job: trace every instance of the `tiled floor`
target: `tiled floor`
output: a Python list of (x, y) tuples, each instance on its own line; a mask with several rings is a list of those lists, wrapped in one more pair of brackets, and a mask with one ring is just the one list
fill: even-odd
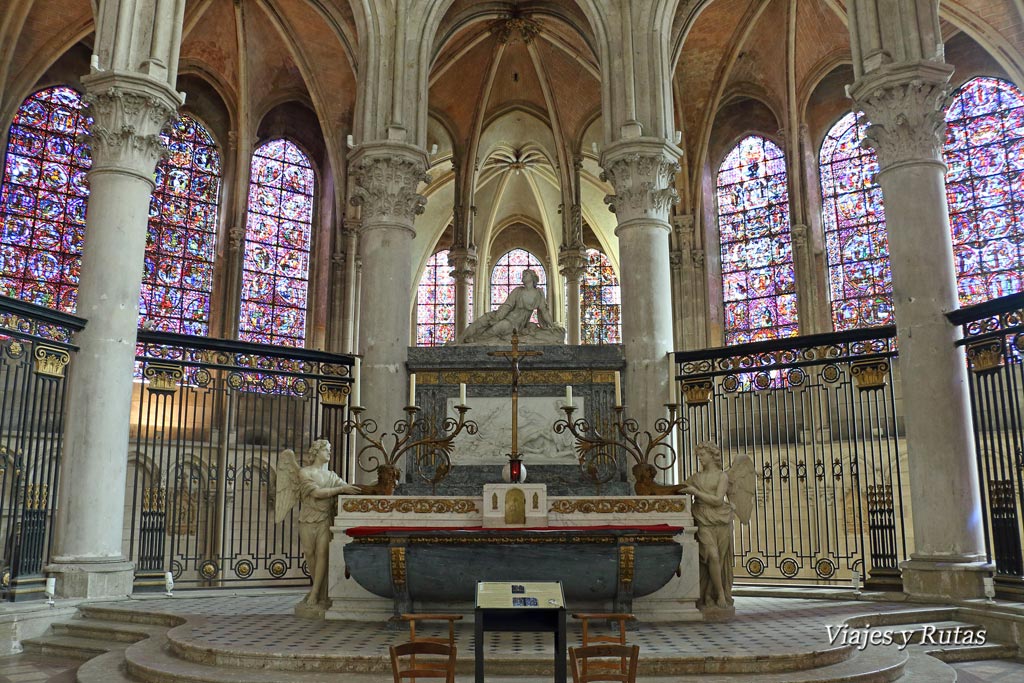
[[(382, 624), (357, 624), (349, 622), (318, 622), (295, 618), (291, 610), (303, 593), (299, 591), (195, 595), (181, 592), (173, 598), (143, 598), (116, 603), (117, 608), (205, 616), (206, 620), (181, 636), (216, 647), (257, 653), (270, 651), (295, 653), (376, 654), (405, 634), (404, 624), (399, 631)], [(728, 624), (643, 624), (629, 634), (645, 653), (674, 656), (703, 655), (712, 652), (749, 655), (808, 651), (829, 646), (826, 625), (835, 625), (852, 616), (866, 612), (908, 609), (906, 604), (757, 597), (741, 597), (737, 599), (737, 618)], [(0, 683), (74, 683), (78, 661), (34, 655), (18, 655), (0, 659)], [(955, 664), (961, 683), (1016, 683), (1024, 680), (1024, 663), (1008, 661), (987, 661)], [(552, 652), (551, 635), (509, 633), (488, 635), (488, 655), (515, 657), (524, 653)], [(461, 652), (472, 653), (472, 624), (461, 624), (457, 635)], [(579, 632), (574, 623), (569, 642), (578, 640)], [(442, 625), (435, 627), (440, 636)]]

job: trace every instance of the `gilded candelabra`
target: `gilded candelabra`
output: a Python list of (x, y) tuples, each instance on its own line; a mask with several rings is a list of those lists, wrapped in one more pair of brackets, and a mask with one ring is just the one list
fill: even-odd
[(465, 418), (470, 407), (457, 404), (458, 418), (446, 417), (439, 430), (433, 421), (419, 418), (420, 408), (413, 405), (404, 407), (407, 417), (396, 421), (391, 432), (384, 432), (377, 436), (378, 424), (371, 418), (363, 419), (364, 407), (351, 407), (352, 416), (343, 424), (342, 429), (345, 434), (357, 433), (366, 442), (358, 451), (356, 461), (361, 471), (378, 473), (378, 490), (367, 491), (387, 495), (393, 494), (399, 473), (397, 466), (402, 457), (411, 452), (416, 473), (430, 485), (434, 494), (437, 485), (447, 477), (452, 467), (450, 455), (454, 449), (453, 440), (464, 431), (470, 435), (477, 434), (478, 424)]
[(679, 404), (665, 404), (670, 415), (656, 419), (653, 430), (641, 430), (639, 424), (635, 419), (625, 417), (625, 406), (615, 406), (615, 416), (610, 435), (603, 434), (585, 418), (572, 419), (576, 406), (568, 405), (560, 407), (567, 417), (554, 423), (554, 430), (558, 435), (567, 431), (575, 438), (575, 447), (582, 476), (595, 485), (599, 496), (601, 486), (615, 479), (618, 474), (618, 453), (622, 450), (629, 454), (635, 463), (634, 470), (639, 485), (641, 480), (640, 471), (655, 470), (651, 475), (651, 480), (656, 470), (666, 471), (673, 467), (677, 459), (676, 451), (669, 438), (674, 429), (683, 427), (686, 420), (679, 412)]

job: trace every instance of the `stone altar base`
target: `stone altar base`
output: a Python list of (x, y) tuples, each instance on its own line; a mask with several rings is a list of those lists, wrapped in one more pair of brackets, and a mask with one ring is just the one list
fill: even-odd
[[(699, 595), (698, 551), (688, 500), (684, 497), (547, 497), (548, 519), (550, 526), (580, 529), (577, 540), (559, 540), (554, 543), (569, 543), (553, 561), (565, 563), (558, 570), (570, 576), (573, 565), (572, 543), (579, 543), (581, 549), (594, 546), (593, 536), (617, 535), (609, 550), (617, 554), (617, 589), (614, 568), (610, 585), (604, 584), (603, 596), (590, 600), (578, 593), (573, 600), (574, 586), (565, 586), (569, 611), (611, 611), (615, 606), (612, 601), (626, 595), (631, 604), (617, 607), (630, 609), (643, 621), (695, 621), (703, 618), (695, 603)], [(483, 497), (393, 497), (343, 496), (339, 501), (340, 510), (332, 528), (328, 589), (332, 604), (325, 617), (329, 620), (387, 621), (398, 611), (443, 611), (470, 612), (473, 606), (470, 598), (433, 597), (419, 585), (418, 596), (407, 588), (425, 570), (412, 564), (413, 552), (407, 553), (405, 541), (378, 541), (377, 548), (390, 551), (389, 561), (381, 566), (371, 581), (362, 580), (376, 589), (378, 595), (360, 585), (346, 559), (346, 548), (356, 540), (345, 531), (359, 526), (438, 533), (446, 528), (482, 528), (484, 503)], [(669, 582), (644, 597), (632, 597), (633, 583), (647, 585), (648, 552), (643, 532), (597, 531), (609, 527), (649, 527), (657, 525), (680, 529), (668, 540), (679, 546), (678, 567), (669, 567)], [(472, 580), (509, 580), (504, 576), (490, 577), (473, 575)], [(398, 596), (393, 601), (385, 575), (390, 569), (390, 584)], [(365, 572), (365, 558), (360, 558), (358, 569)], [(514, 550), (517, 539), (504, 539)], [(447, 547), (443, 541), (434, 541), (443, 550)], [(597, 527), (594, 532), (585, 532), (586, 527)]]

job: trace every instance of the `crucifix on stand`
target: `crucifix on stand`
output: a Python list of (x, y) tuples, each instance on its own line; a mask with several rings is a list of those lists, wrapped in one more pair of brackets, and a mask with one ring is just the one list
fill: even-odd
[(500, 351), (488, 352), (489, 356), (506, 358), (510, 363), (512, 370), (512, 441), (511, 452), (507, 454), (510, 462), (510, 481), (514, 483), (519, 481), (522, 463), (521, 458), (522, 454), (518, 451), (518, 405), (520, 369), (520, 360), (525, 357), (544, 355), (542, 351), (520, 351), (518, 333), (514, 329), (511, 341), (512, 351)]

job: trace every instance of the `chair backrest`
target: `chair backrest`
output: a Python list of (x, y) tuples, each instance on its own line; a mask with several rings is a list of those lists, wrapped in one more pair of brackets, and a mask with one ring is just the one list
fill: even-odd
[[(404, 680), (426, 678), (441, 678), (447, 683), (455, 683), (455, 667), (457, 648), (446, 644), (422, 641), (415, 641), (389, 647), (395, 683), (400, 683)], [(405, 657), (409, 658), (408, 662), (399, 661)]]
[[(629, 683), (636, 683), (637, 668), (639, 653), (639, 646), (633, 646), (613, 644), (601, 644), (569, 648), (569, 653), (574, 683), (614, 682)], [(602, 664), (610, 658), (624, 662), (626, 666), (613, 668), (595, 667), (593, 660), (601, 660)]]

